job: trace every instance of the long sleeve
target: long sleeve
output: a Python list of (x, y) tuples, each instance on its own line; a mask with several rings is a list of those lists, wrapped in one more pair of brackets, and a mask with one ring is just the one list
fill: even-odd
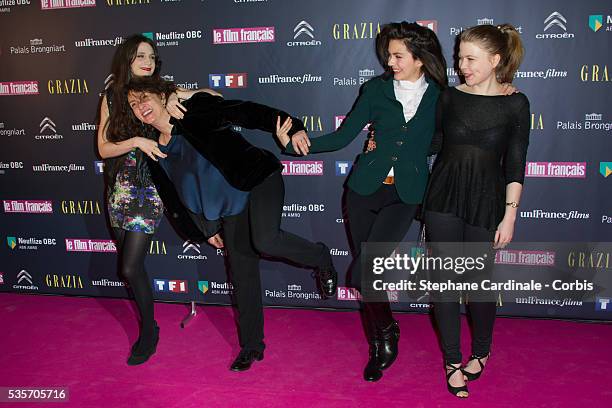
[(529, 142), (530, 122), (530, 113), (529, 102), (525, 96), (523, 103), (517, 113), (516, 122), (509, 139), (507, 149), (504, 156), (503, 163), (503, 167), (506, 184), (517, 182), (522, 184), (524, 180), (527, 150)]
[[(191, 115), (187, 114), (183, 120), (186, 127), (190, 127), (189, 121), (192, 120), (200, 121), (202, 113), (215, 128), (219, 128), (231, 125), (235, 125), (251, 129), (257, 129), (275, 134), (276, 129), (277, 117), (280, 116), (282, 124), (290, 115), (284, 111), (261, 104), (248, 101), (236, 100), (228, 100), (202, 92), (194, 95), (189, 101), (192, 101), (187, 106), (189, 114), (192, 106), (199, 115)], [(292, 116), (292, 127), (288, 134), (291, 135), (305, 128), (302, 121)]]
[(441, 151), (443, 140), (443, 118), (445, 98), (442, 93), (437, 101), (436, 110), (435, 129), (429, 151), (428, 155), (433, 155), (437, 154)]
[[(345, 147), (354, 140), (368, 122), (370, 118), (370, 108), (367, 93), (367, 82), (362, 88), (361, 94), (356, 101), (351, 111), (347, 116), (338, 130), (316, 138), (311, 139), (310, 153), (314, 153), (335, 151)], [(296, 154), (291, 142), (286, 147), (286, 153)]]

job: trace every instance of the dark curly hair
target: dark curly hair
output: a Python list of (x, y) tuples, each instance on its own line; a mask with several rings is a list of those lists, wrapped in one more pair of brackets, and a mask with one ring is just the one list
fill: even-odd
[(404, 21), (385, 24), (382, 28), (376, 39), (376, 49), (378, 60), (385, 70), (387, 76), (392, 75), (390, 67), (388, 65), (389, 55), (388, 48), (390, 40), (396, 39), (402, 40), (414, 59), (420, 60), (423, 64), (422, 69), (426, 77), (434, 81), (442, 88), (448, 87), (448, 79), (446, 71), (446, 61), (443, 55), (440, 43), (436, 35), (431, 29), (421, 26), (416, 23), (409, 23)]

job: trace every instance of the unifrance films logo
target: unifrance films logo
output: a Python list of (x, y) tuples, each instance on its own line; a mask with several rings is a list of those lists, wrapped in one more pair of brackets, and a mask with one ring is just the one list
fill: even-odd
[(527, 177), (550, 178), (586, 178), (586, 162), (527, 162), (525, 176)]
[(281, 161), (283, 166), (282, 175), (287, 176), (322, 176), (324, 173), (324, 168), (323, 161)]
[(253, 27), (251, 28), (223, 28), (213, 29), (213, 44), (217, 45), (222, 44), (231, 44), (254, 43), (275, 42), (275, 27)]
[(23, 213), (46, 214), (52, 214), (53, 212), (52, 201), (48, 200), (3, 200), (3, 206), (5, 213)]
[(85, 239), (65, 238), (66, 252), (89, 252), (112, 253), (117, 252), (116, 243), (112, 240), (89, 239)]
[(39, 86), (38, 81), (12, 81), (10, 82), (0, 82), (0, 96), (6, 96), (29, 95), (39, 95)]
[(96, 5), (96, 0), (41, 0), (41, 10), (48, 10), (61, 9), (72, 8), (95, 7)]

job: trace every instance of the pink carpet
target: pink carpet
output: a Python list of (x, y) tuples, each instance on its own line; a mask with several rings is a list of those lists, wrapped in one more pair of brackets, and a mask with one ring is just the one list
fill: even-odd
[[(266, 309), (266, 358), (244, 373), (230, 372), (228, 367), (238, 350), (232, 308), (211, 306), (198, 307), (199, 315), (185, 330), (178, 325), (188, 310), (185, 305), (157, 303), (154, 310), (162, 332), (157, 352), (144, 366), (130, 367), (125, 364), (130, 345), (138, 336), (132, 303), (122, 300), (0, 294), (1, 335), (0, 340), (0, 387), (64, 386), (69, 388), (70, 402), (41, 405), (68, 407), (292, 407), (519, 407), (595, 407), (609, 405), (612, 400), (612, 325), (502, 318), (497, 320), (492, 357), (482, 378), (470, 385), (469, 400), (458, 400), (446, 391), (437, 342), (428, 315), (397, 314), (402, 332), (399, 358), (378, 383), (365, 383), (361, 377), (368, 351), (358, 314), (354, 312)], [(35, 403), (0, 403), (0, 407), (42, 406)], [(464, 331), (464, 353), (468, 353), (468, 334)]]

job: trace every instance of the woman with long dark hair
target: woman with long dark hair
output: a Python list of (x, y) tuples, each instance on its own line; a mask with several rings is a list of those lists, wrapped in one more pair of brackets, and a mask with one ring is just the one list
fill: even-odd
[[(172, 83), (147, 78), (130, 82), (126, 112), (134, 112), (125, 125), (137, 131), (143, 123), (155, 129), (158, 135), (159, 147), (167, 156), (157, 162), (149, 163), (152, 177), (165, 206), (173, 216), (177, 230), (196, 242), (206, 240), (215, 247), (225, 246), (238, 314), (239, 341), (242, 349), (230, 367), (234, 371), (248, 370), (254, 362), (262, 360), (264, 355), (264, 327), (259, 262), (261, 255), (279, 258), (317, 270), (317, 283), (323, 299), (336, 294), (337, 278), (329, 248), (321, 242), (315, 243), (281, 229), (281, 218), (284, 201), (284, 186), (281, 163), (272, 153), (251, 144), (237, 132), (232, 129), (233, 125), (289, 136), (304, 131), (303, 123), (280, 110), (252, 102), (224, 99), (203, 93), (197, 94), (184, 103), (188, 109), (182, 120), (171, 118), (164, 105), (173, 91)], [(218, 234), (223, 227), (223, 240)]]
[[(432, 242), (434, 250), (457, 252), (444, 243), (462, 243), (462, 255), (479, 256), (488, 253), (486, 265), (482, 272), (468, 271), (461, 275), (451, 273), (443, 278), (480, 283), (484, 279), (490, 279), (494, 248), (503, 248), (511, 241), (522, 190), (530, 128), (529, 101), (524, 94), (518, 93), (508, 96), (503, 83), (510, 83), (522, 60), (524, 52), (519, 33), (509, 23), (498, 26), (484, 25), (473, 27), (462, 32), (459, 38), (459, 69), (465, 83), (443, 91), (439, 98), (437, 129), (431, 149), (439, 153), (434, 166), (424, 204), (427, 239)], [(448, 390), (456, 396), (466, 398), (468, 394), (466, 381), (473, 381), (480, 377), (490, 355), (496, 308), (494, 293), (467, 292), (473, 332), (471, 356), (466, 366), (462, 366), (462, 355), (460, 349), (460, 292), (452, 291), (443, 294), (433, 293), (433, 313), (439, 330), (445, 363)]]
[[(154, 160), (164, 156), (150, 132), (143, 126), (136, 135), (123, 125), (126, 111), (120, 107), (126, 106), (127, 94), (126, 85), (132, 77), (159, 77), (161, 63), (155, 42), (141, 35), (131, 35), (116, 49), (111, 66), (113, 81), (106, 90), (101, 102), (97, 141), (99, 154), (105, 161), (104, 166), (107, 185), (107, 199), (109, 219), (115, 237), (120, 258), (120, 270), (132, 290), (140, 315), (140, 334), (138, 340), (132, 347), (127, 363), (131, 365), (143, 364), (155, 352), (159, 336), (159, 328), (154, 319), (152, 290), (144, 268), (144, 261), (152, 236), (160, 222), (163, 212), (163, 205), (151, 180), (144, 156), (148, 156)], [(195, 91), (177, 89), (168, 101), (167, 110), (177, 117), (182, 117), (184, 109), (177, 99), (188, 99)]]
[[(355, 139), (368, 122), (376, 129), (377, 148), (369, 153), (359, 155), (348, 179), (345, 201), (353, 258), (350, 285), (357, 288), (370, 277), (371, 271), (361, 271), (361, 243), (386, 242), (395, 244), (401, 241), (409, 229), (423, 197), (428, 177), (427, 157), (435, 127), (436, 102), (440, 93), (447, 85), (446, 64), (439, 41), (434, 32), (415, 23), (402, 22), (385, 24), (376, 39), (377, 56), (385, 70), (384, 74), (365, 83), (353, 108), (337, 131), (311, 140), (301, 135), (294, 135), (291, 140), (280, 140), (288, 152), (303, 154), (334, 151), (343, 148)], [(399, 327), (392, 314), (388, 299), (375, 298), (362, 300), (362, 309), (366, 332), (370, 345), (370, 357), (364, 371), (365, 381), (378, 381), (382, 376), (382, 371), (394, 362), (398, 353)]]

